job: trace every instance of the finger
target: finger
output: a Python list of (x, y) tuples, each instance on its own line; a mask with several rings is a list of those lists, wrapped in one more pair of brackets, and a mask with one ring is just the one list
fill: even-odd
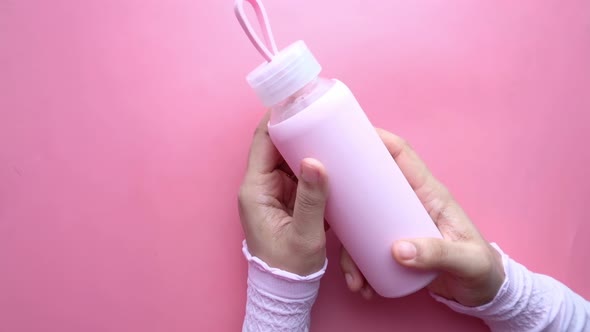
[(444, 210), (450, 205), (453, 200), (451, 195), (444, 185), (437, 180), (432, 174), (426, 165), (405, 140), (391, 133), (381, 129), (376, 129), (379, 135), (398, 166), (409, 183), (435, 223), (438, 225)]
[(255, 131), (250, 151), (248, 162), (248, 171), (263, 174), (271, 172), (281, 163), (282, 157), (272, 142), (269, 135), (267, 125), (270, 116), (270, 112), (267, 112), (260, 122)]
[(300, 234), (324, 234), (324, 213), (328, 190), (327, 191), (328, 184), (326, 172), (324, 166), (318, 161), (314, 159), (309, 158), (302, 160), (301, 167), (301, 172), (298, 183), (293, 215), (295, 222), (295, 226)]
[(433, 187), (437, 187), (438, 182), (431, 173), (427, 166), (405, 140), (398, 136), (382, 129), (377, 129), (378, 134), (410, 184), (414, 189), (419, 188), (427, 184)]
[(362, 287), (361, 292), (362, 297), (366, 300), (370, 300), (372, 299), (374, 295), (374, 291), (372, 287), (367, 283), (364, 283), (366, 284)]
[(478, 270), (481, 263), (485, 258), (478, 254), (482, 251), (477, 249), (477, 247), (471, 247), (470, 245), (437, 238), (422, 238), (418, 239), (405, 240), (396, 242), (393, 247), (393, 254), (396, 260), (401, 264), (405, 266), (426, 270), (432, 270), (445, 271), (457, 276), (469, 276)]
[(364, 277), (344, 247), (342, 247), (341, 252), (340, 259), (340, 263), (341, 269), (344, 274), (345, 280), (348, 288), (353, 292), (357, 292), (361, 290), (365, 284), (365, 280)]

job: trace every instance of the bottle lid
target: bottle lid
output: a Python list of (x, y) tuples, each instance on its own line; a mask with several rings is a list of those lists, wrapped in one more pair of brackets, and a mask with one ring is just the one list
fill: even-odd
[(263, 44), (254, 32), (247, 19), (243, 9), (243, 0), (235, 0), (235, 13), (243, 29), (255, 47), (267, 61), (263, 63), (247, 75), (247, 81), (265, 106), (269, 107), (278, 103), (287, 98), (315, 79), (321, 71), (320, 65), (303, 41), (298, 41), (278, 52), (264, 8), (259, 0), (246, 0), (251, 4), (255, 11), (265, 39), (270, 48)]
[(247, 81), (261, 100), (264, 105), (268, 107), (274, 105), (290, 96), (302, 88), (317, 77), (321, 71), (321, 67), (303, 41), (298, 41), (279, 52), (268, 62), (262, 64), (247, 75)]

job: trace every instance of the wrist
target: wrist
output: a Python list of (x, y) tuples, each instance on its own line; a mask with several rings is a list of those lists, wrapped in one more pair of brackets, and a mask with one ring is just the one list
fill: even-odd
[(492, 301), (496, 297), (505, 281), (506, 277), (506, 272), (505, 270), (503, 256), (496, 244), (491, 244), (489, 245), (492, 258), (492, 267), (489, 278), (489, 285), (488, 294), (487, 298), (478, 305), (484, 305)]
[(299, 299), (311, 297), (316, 295), (318, 291), (321, 277), (324, 275), (327, 267), (327, 259), (324, 259), (324, 264), (317, 270), (313, 273), (306, 275), (301, 275), (284, 270), (276, 267), (272, 267), (260, 258), (251, 254), (246, 241), (244, 241), (242, 250), (245, 257), (248, 262), (248, 279), (251, 284), (258, 289), (271, 294), (285, 298), (294, 299)]
[[(502, 286), (506, 278), (503, 256), (495, 244), (490, 245), (487, 242), (464, 249), (472, 254), (471, 259), (464, 259), (470, 265), (465, 265), (460, 274), (448, 274), (446, 282), (450, 282), (451, 287), (443, 288), (434, 286), (430, 288), (432, 294), (438, 299), (445, 299), (462, 306), (474, 308), (482, 306), (494, 300)], [(475, 257), (477, 261), (473, 260)]]
[(491, 302), (495, 299), (505, 280), (506, 276), (502, 255), (495, 247), (495, 245), (487, 244), (488, 248), (488, 259), (490, 263), (488, 271), (485, 273), (485, 277), (481, 283), (481, 287), (475, 287), (474, 297), (468, 302), (462, 304), (468, 307), (479, 307), (487, 304)]
[(495, 267), (498, 272), (494, 277), (493, 286), (491, 286), (489, 290), (485, 292), (487, 295), (485, 296), (488, 300), (475, 303), (466, 304), (458, 302), (454, 300), (448, 299), (437, 294), (431, 292), (431, 295), (438, 301), (445, 304), (455, 311), (464, 314), (479, 316), (481, 313), (486, 312), (506, 303), (508, 298), (511, 298), (513, 291), (509, 288), (513, 287), (509, 278), (510, 272), (510, 261), (507, 255), (494, 243), (492, 243), (491, 248), (497, 255), (499, 261), (495, 262), (500, 265)]
[[(248, 239), (244, 242), (248, 244), (247, 249), (250, 254), (265, 263), (270, 267), (301, 276), (305, 276), (310, 275), (324, 268), (326, 257), (325, 238), (317, 241), (311, 241), (303, 239), (299, 241), (292, 240), (290, 241), (284, 241), (279, 245), (273, 244), (273, 241), (256, 241), (257, 239)], [(312, 242), (318, 242), (314, 245)]]

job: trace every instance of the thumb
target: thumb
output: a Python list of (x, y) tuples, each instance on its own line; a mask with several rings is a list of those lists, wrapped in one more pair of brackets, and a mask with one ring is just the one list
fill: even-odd
[(316, 233), (324, 232), (324, 214), (327, 197), (327, 177), (325, 169), (319, 161), (309, 158), (305, 158), (301, 164), (301, 172), (298, 183), (293, 215), (296, 229), (303, 234)]
[(421, 238), (416, 239), (397, 241), (393, 247), (393, 256), (402, 265), (419, 269), (445, 271), (455, 275), (460, 276), (468, 274), (474, 265), (476, 265), (478, 258), (473, 256), (474, 251), (465, 244), (437, 238)]

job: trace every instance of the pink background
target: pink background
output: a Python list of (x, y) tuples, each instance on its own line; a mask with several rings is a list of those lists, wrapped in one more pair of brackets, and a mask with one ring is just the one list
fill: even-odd
[[(243, 79), (261, 61), (234, 19), (231, 0), (132, 0), (52, 1), (4, 0), (0, 2), (0, 331), (239, 331), (245, 303), (246, 266), (240, 252), (241, 231), (236, 208), (236, 193), (242, 175), (253, 129), (264, 111)], [(324, 76), (340, 78), (350, 86), (375, 124), (405, 136), (421, 154), (436, 175), (447, 184), (488, 239), (499, 243), (508, 253), (532, 269), (555, 276), (586, 297), (590, 297), (590, 270), (583, 255), (588, 254), (590, 229), (585, 210), (590, 193), (587, 166), (590, 162), (590, 1), (563, 0), (483, 1), (355, 1), (325, 0), (303, 1), (265, 0), (279, 46), (304, 38), (324, 66)], [(366, 301), (347, 292), (337, 264), (338, 242), (329, 236), (330, 267), (314, 310), (312, 329), (320, 331), (420, 331), (445, 328), (454, 331), (485, 331), (480, 321), (454, 314), (422, 292), (404, 299)]]

